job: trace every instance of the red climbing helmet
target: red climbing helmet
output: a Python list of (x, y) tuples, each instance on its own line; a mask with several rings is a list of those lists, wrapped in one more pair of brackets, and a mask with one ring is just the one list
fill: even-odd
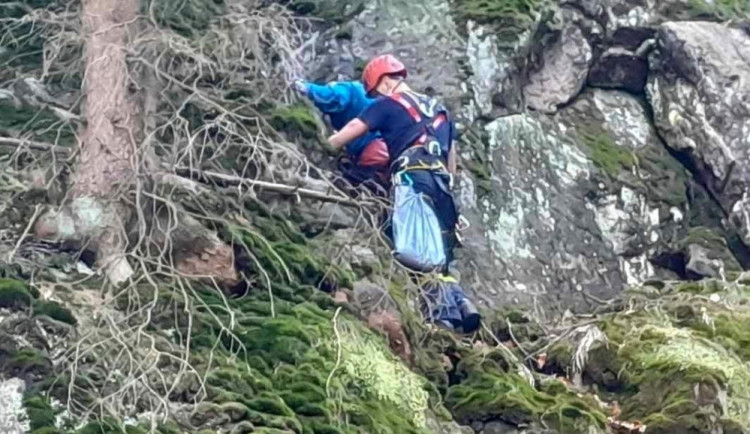
[(376, 57), (369, 62), (364, 69), (362, 76), (362, 80), (368, 93), (375, 89), (384, 75), (402, 73), (405, 78), (407, 74), (407, 70), (404, 64), (390, 54), (389, 54)]

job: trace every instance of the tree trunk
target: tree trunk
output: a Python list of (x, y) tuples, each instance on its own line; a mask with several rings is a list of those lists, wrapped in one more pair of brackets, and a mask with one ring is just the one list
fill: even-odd
[(82, 232), (88, 234), (97, 254), (97, 264), (105, 269), (110, 280), (116, 284), (126, 280), (133, 272), (123, 254), (126, 246), (125, 224), (129, 216), (129, 207), (125, 206), (118, 196), (124, 190), (117, 188), (130, 186), (133, 179), (136, 142), (138, 136), (134, 98), (128, 94), (126, 55), (128, 26), (135, 21), (138, 8), (138, 0), (83, 0), (82, 18), (86, 39), (84, 89), (86, 97), (86, 114), (87, 126), (82, 138), (81, 156), (76, 169), (71, 193), (73, 200), (73, 209), (79, 223), (83, 223)]
[(134, 98), (128, 92), (128, 78), (125, 49), (127, 44), (128, 26), (135, 21), (139, 0), (82, 0), (82, 20), (86, 43), (84, 84), (86, 128), (81, 137), (81, 154), (75, 170), (70, 196), (72, 200), (64, 209), (44, 215), (36, 222), (35, 233), (40, 238), (80, 242), (97, 253), (97, 266), (103, 270), (114, 285), (124, 282), (132, 275), (133, 271), (124, 255), (127, 244), (125, 226), (133, 210), (121, 200), (120, 194), (124, 194), (133, 181), (136, 140), (138, 136)]
[[(59, 212), (50, 212), (36, 222), (35, 231), (38, 238), (77, 242), (97, 253), (97, 268), (103, 270), (112, 284), (119, 284), (127, 280), (134, 272), (125, 255), (128, 244), (128, 234), (138, 233), (131, 226), (135, 209), (123, 199), (135, 190), (138, 161), (149, 160), (152, 167), (159, 167), (141, 143), (147, 123), (142, 117), (155, 109), (159, 102), (153, 99), (142, 104), (134, 93), (129, 91), (129, 73), (125, 59), (130, 31), (134, 32), (139, 0), (82, 0), (82, 19), (86, 40), (84, 87), (86, 128), (81, 137), (81, 155), (76, 167), (70, 192), (71, 202)], [(146, 222), (142, 212), (137, 224), (149, 226), (156, 224), (148, 245), (158, 245), (164, 251), (170, 251), (176, 271), (192, 276), (211, 277), (215, 281), (228, 286), (236, 284), (239, 277), (234, 265), (232, 248), (220, 240), (215, 233), (182, 211), (180, 204), (174, 204), (175, 216), (159, 216), (153, 221)], [(176, 218), (180, 229), (163, 234), (162, 227), (170, 227), (171, 218)], [(141, 203), (142, 211), (149, 207)], [(149, 170), (141, 168), (141, 173)]]

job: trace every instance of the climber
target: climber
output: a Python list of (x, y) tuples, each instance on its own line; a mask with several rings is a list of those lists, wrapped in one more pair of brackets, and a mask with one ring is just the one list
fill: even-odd
[[(301, 80), (296, 80), (293, 85), (296, 90), (310, 99), (319, 110), (329, 117), (331, 125), (334, 129), (339, 130), (371, 104), (374, 100), (366, 95), (363, 85), (358, 81), (352, 81), (332, 82), (325, 85), (321, 85)], [(363, 183), (371, 179), (375, 180), (381, 187), (379, 190), (383, 192), (387, 190), (388, 178), (387, 171), (388, 157), (387, 148), (384, 142), (377, 133), (369, 133), (353, 141), (346, 147), (347, 155), (338, 159), (338, 169), (347, 180), (355, 186)]]
[[(456, 243), (456, 228), (459, 218), (451, 190), (453, 176), (456, 171), (456, 150), (453, 144), (454, 127), (450, 119), (448, 110), (437, 100), (415, 92), (405, 83), (407, 68), (392, 55), (382, 55), (371, 60), (364, 69), (362, 78), (367, 94), (380, 96), (360, 114), (335, 134), (329, 137), (329, 144), (338, 149), (369, 133), (379, 132), (388, 147), (390, 172), (396, 185), (408, 182), (415, 192), (426, 196), (437, 216), (443, 236), (446, 261), (442, 273), (446, 277)], [(425, 292), (442, 311), (450, 311), (449, 307), (456, 307), (468, 321), (464, 321), (463, 331), (474, 331), (479, 323), (479, 316), (474, 306), (463, 294), (456, 281), (450, 282), (451, 296), (438, 296), (430, 289)], [(434, 322), (452, 329), (451, 321), (456, 318), (441, 319), (430, 315)]]

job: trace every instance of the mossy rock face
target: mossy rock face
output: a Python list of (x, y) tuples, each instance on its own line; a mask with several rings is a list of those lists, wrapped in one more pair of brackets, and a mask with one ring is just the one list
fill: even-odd
[(12, 279), (2, 278), (0, 281), (0, 308), (7, 308), (13, 310), (23, 309), (28, 307), (31, 305), (33, 298), (28, 285), (26, 283)]
[(745, 20), (750, 18), (750, 4), (744, 0), (689, 0), (691, 15), (696, 19), (700, 19), (737, 20)]
[(54, 301), (35, 301), (33, 305), (34, 315), (44, 315), (56, 320), (75, 326), (77, 324), (77, 320), (70, 310), (66, 308), (59, 303)]
[(633, 167), (635, 160), (631, 149), (626, 146), (619, 146), (607, 131), (595, 125), (587, 125), (579, 129), (579, 138), (584, 145), (589, 151), (589, 156), (595, 166), (611, 177), (615, 177), (624, 170), (628, 170)]
[(667, 284), (657, 291), (635, 289), (629, 295), (629, 311), (607, 315), (598, 325), (608, 339), (607, 344), (597, 344), (589, 348), (584, 380), (597, 386), (619, 402), (622, 410), (622, 420), (640, 420), (648, 426), (648, 432), (670, 433), (675, 432), (711, 432), (726, 424), (750, 424), (747, 415), (750, 408), (750, 365), (746, 349), (750, 338), (750, 307), (747, 302), (750, 292), (745, 286), (728, 286), (716, 281)]
[(311, 108), (305, 105), (297, 104), (298, 105), (282, 106), (274, 109), (271, 114), (271, 124), (278, 130), (288, 135), (289, 138), (293, 140), (319, 141), (319, 124), (313, 113)]
[(590, 427), (600, 430), (605, 430), (606, 418), (594, 402), (579, 398), (563, 386), (556, 388), (551, 387), (546, 390), (538, 390), (530, 385), (526, 379), (516, 374), (498, 371), (474, 374), (463, 382), (450, 388), (445, 403), (459, 421), (465, 423), (498, 419), (518, 425), (541, 421), (563, 433), (577, 433), (589, 431)]
[(464, 24), (469, 20), (490, 26), (497, 31), (501, 40), (515, 40), (519, 34), (532, 29), (537, 14), (549, 4), (543, 0), (452, 0), (451, 4), (454, 15), (459, 23)]
[[(329, 296), (310, 285), (328, 281), (345, 282), (346, 276), (314, 251), (314, 240), (306, 239), (292, 223), (257, 214), (249, 226), (231, 228), (224, 236), (251, 253), (253, 257), (241, 260), (246, 275), (259, 283), (257, 288), (249, 288), (246, 294), (228, 298), (211, 288), (198, 288), (188, 306), (194, 306), (191, 352), (199, 372), (211, 363), (205, 384), (209, 399), (188, 416), (197, 429), (228, 429), (245, 422), (256, 432), (420, 433), (427, 404), (424, 380), (409, 371), (397, 357), (391, 354), (387, 341), (344, 312), (336, 316), (337, 333), (334, 329), (334, 305)], [(186, 308), (178, 289), (159, 288), (159, 298), (170, 301), (155, 308), (160, 327), (167, 327), (168, 307), (178, 311)], [(219, 321), (224, 324), (235, 321), (231, 336), (219, 326)], [(171, 337), (176, 340), (188, 333), (186, 328)], [(342, 357), (336, 368), (339, 342), (342, 346)]]
[(711, 261), (719, 261), (723, 266), (725, 272), (729, 273), (743, 271), (741, 266), (729, 248), (726, 240), (719, 230), (706, 227), (694, 227), (689, 229), (688, 233), (685, 237), (678, 241), (677, 246), (686, 256), (690, 256), (691, 250), (694, 246), (698, 246), (700, 251), (705, 252), (705, 259)]
[[(232, 228), (230, 237), (235, 244), (250, 251), (257, 260), (248, 259), (245, 264), (249, 273), (265, 274), (279, 283), (276, 290), (287, 292), (293, 289), (280, 283), (296, 279), (301, 283), (318, 287), (329, 291), (341, 286), (351, 287), (355, 277), (352, 271), (326, 262), (325, 258), (321, 256), (295, 225), (287, 221), (257, 217), (254, 228)], [(312, 296), (313, 292), (307, 295)]]
[(52, 407), (42, 396), (35, 395), (25, 398), (23, 404), (27, 414), (30, 429), (36, 433), (45, 431), (52, 432), (57, 432), (48, 430), (55, 429), (55, 414)]

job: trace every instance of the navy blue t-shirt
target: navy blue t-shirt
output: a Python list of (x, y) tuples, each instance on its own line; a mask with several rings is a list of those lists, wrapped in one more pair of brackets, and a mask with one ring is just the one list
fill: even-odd
[[(379, 132), (388, 147), (391, 162), (395, 160), (401, 153), (411, 145), (422, 135), (421, 131), (413, 131), (417, 123), (410, 115), (406, 108), (396, 101), (389, 97), (379, 97), (357, 117), (368, 126), (370, 132)], [(443, 122), (436, 130), (436, 138), (447, 151), (451, 148), (452, 130), (450, 122)]]

